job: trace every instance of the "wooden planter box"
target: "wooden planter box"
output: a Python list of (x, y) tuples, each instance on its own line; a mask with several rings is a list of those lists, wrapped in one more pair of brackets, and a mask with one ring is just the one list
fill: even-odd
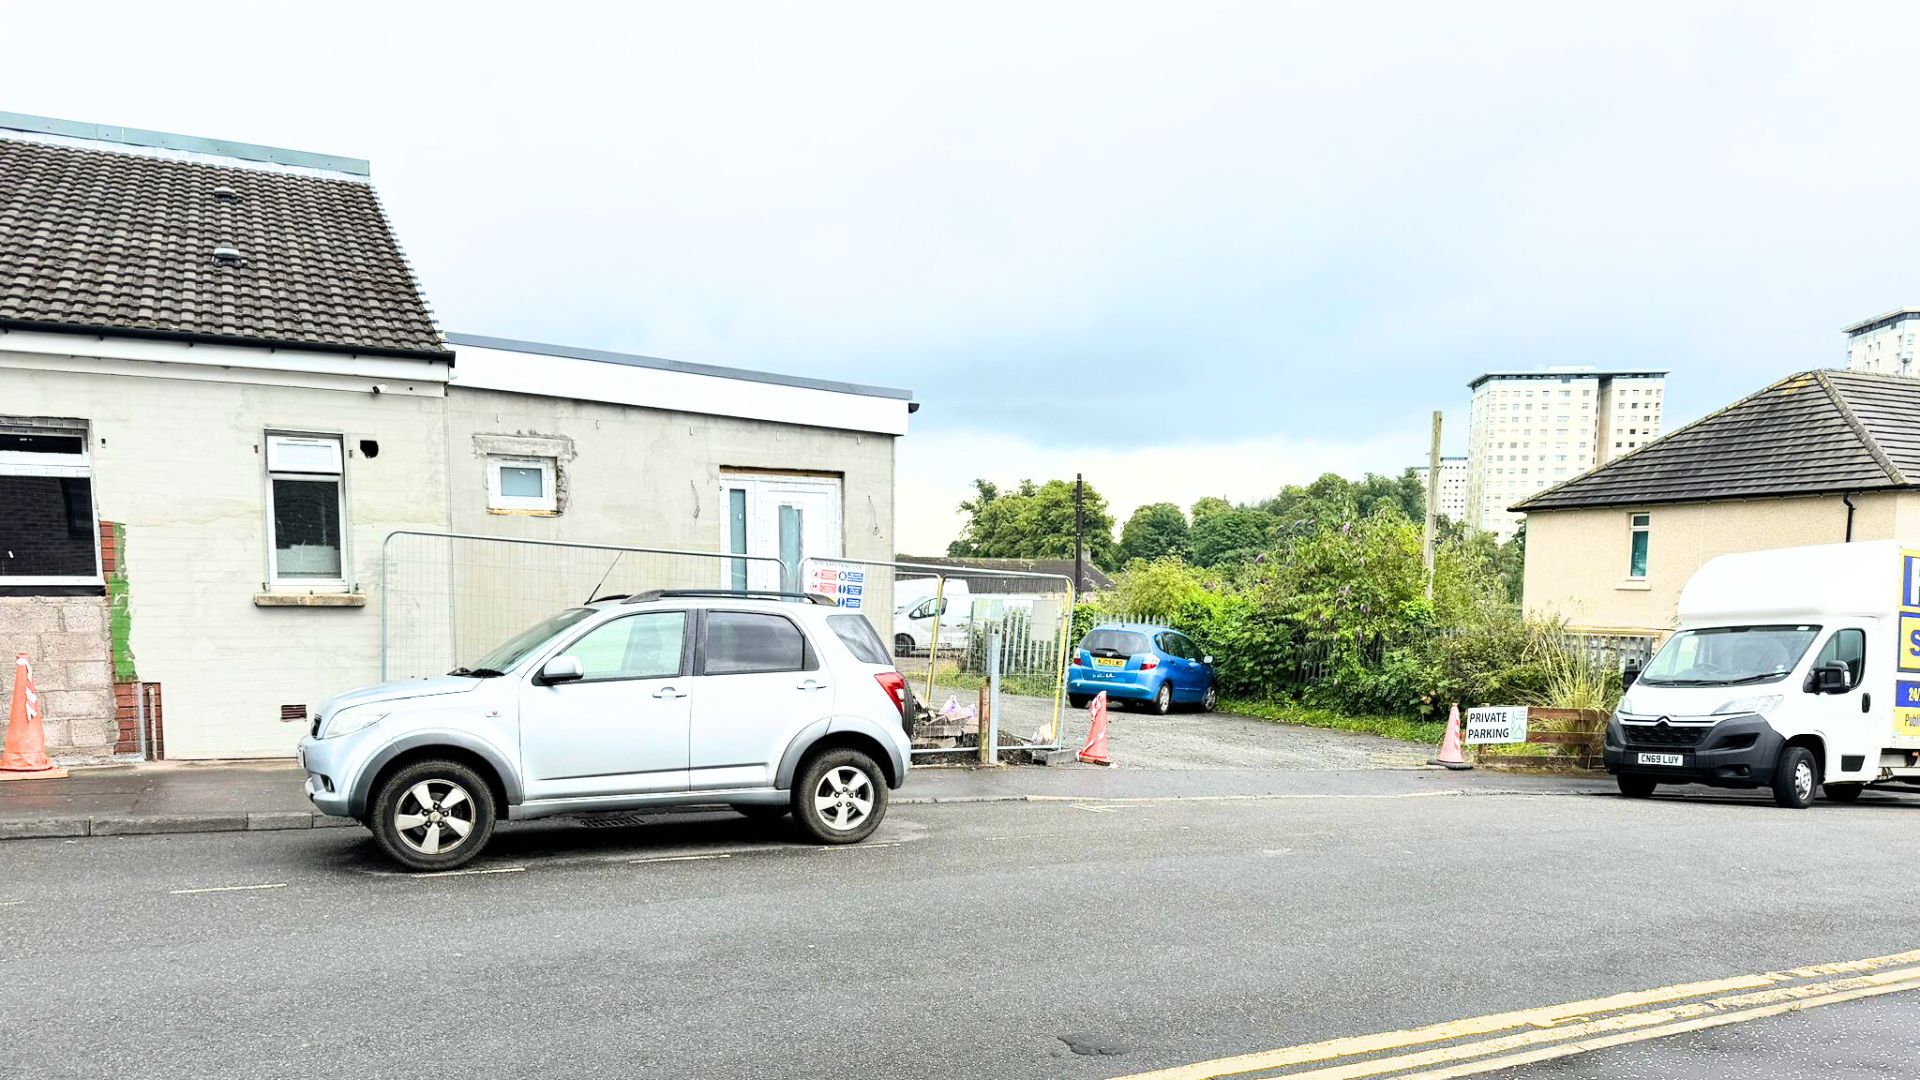
[[(1602, 711), (1529, 707), (1526, 744), (1475, 745), (1471, 762), (1476, 766), (1498, 770), (1533, 772), (1595, 772), (1603, 770), (1603, 744), (1608, 714)], [(1546, 748), (1544, 753), (1531, 747)]]

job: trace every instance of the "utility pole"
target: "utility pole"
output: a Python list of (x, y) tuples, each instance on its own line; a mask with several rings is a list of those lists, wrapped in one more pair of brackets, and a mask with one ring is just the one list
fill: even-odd
[(1084, 487), (1082, 474), (1076, 473), (1074, 489), (1074, 512), (1075, 532), (1074, 555), (1074, 591), (1076, 600), (1084, 591)]
[(1444, 413), (1436, 409), (1432, 414), (1429, 466), (1425, 504), (1424, 563), (1426, 574), (1425, 596), (1430, 602), (1433, 598), (1436, 532), (1436, 506), (1440, 483), (1442, 422)]

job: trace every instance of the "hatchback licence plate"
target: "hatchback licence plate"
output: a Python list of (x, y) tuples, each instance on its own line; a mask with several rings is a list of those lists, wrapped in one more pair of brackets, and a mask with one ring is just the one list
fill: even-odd
[(1683, 766), (1685, 762), (1684, 754), (1638, 753), (1636, 762), (1641, 765), (1668, 766)]
[(1123, 659), (1102, 657), (1095, 657), (1093, 660), (1094, 666), (1106, 668), (1123, 668), (1127, 662)]

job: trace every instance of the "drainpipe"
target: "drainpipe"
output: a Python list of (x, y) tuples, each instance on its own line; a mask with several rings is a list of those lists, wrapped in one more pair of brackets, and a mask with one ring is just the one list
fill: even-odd
[(1843, 493), (1842, 500), (1847, 509), (1844, 542), (1852, 542), (1854, 517), (1856, 507), (1852, 500), (1852, 493)]

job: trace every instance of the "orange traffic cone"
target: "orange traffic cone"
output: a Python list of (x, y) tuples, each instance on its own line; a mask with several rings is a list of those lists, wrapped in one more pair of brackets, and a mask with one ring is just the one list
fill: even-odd
[(33, 686), (30, 662), (26, 653), (18, 653), (9, 720), (3, 747), (0, 751), (0, 780), (57, 778), (66, 776), (68, 771), (52, 764), (45, 751), (45, 739), (38, 693)]
[(1428, 761), (1429, 765), (1440, 765), (1452, 770), (1469, 770), (1473, 767), (1464, 760), (1460, 715), (1457, 703), (1451, 707), (1447, 728), (1437, 757)]
[(1102, 691), (1094, 699), (1089, 707), (1091, 723), (1087, 741), (1077, 758), (1083, 762), (1111, 766), (1107, 748), (1108, 701), (1106, 692)]

